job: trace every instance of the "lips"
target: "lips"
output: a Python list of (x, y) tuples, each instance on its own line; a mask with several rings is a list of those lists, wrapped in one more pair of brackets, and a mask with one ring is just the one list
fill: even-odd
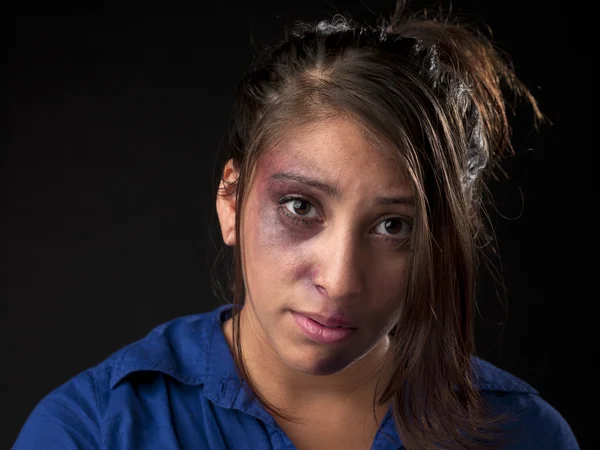
[(296, 314), (306, 317), (314, 321), (323, 326), (330, 328), (341, 328), (356, 329), (357, 327), (353, 326), (355, 323), (344, 318), (344, 313), (339, 312), (331, 314), (326, 315), (324, 314), (314, 313), (296, 312)]

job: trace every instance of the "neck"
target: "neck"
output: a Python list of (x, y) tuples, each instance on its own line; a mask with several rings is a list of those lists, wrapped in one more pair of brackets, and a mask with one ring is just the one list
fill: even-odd
[[(330, 375), (316, 375), (301, 373), (284, 364), (273, 349), (249, 307), (244, 307), (240, 312), (240, 335), (244, 362), (248, 373), (255, 387), (266, 400), (277, 407), (292, 412), (295, 416), (299, 411), (308, 414), (319, 411), (329, 413), (338, 406), (341, 411), (356, 411), (371, 415), (373, 406), (375, 391), (381, 392), (391, 375), (391, 367), (384, 364), (384, 357), (389, 347), (389, 339), (386, 335), (374, 348), (362, 358), (340, 371)], [(232, 327), (232, 318), (223, 324), (223, 329), (230, 348), (234, 351)], [(389, 407), (389, 403), (375, 407), (377, 415), (381, 421)]]

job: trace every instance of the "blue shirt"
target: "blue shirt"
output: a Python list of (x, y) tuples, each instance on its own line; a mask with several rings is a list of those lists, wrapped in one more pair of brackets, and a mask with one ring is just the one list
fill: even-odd
[[(98, 365), (81, 373), (50, 393), (38, 403), (23, 426), (14, 446), (14, 450), (35, 449), (128, 449), (212, 449), (295, 449), (294, 445), (275, 421), (273, 417), (246, 393), (236, 372), (234, 361), (220, 324), (231, 315), (232, 305), (222, 305), (211, 312), (178, 318), (157, 327), (144, 338), (123, 348)], [(522, 380), (480, 359), (475, 359), (479, 388), (494, 411), (514, 411), (521, 419), (511, 427), (520, 429), (515, 436), (520, 442), (507, 448), (513, 450), (570, 450), (579, 448), (572, 431), (562, 416), (539, 396), (538, 392)], [(403, 449), (389, 409), (372, 444), (372, 450)]]

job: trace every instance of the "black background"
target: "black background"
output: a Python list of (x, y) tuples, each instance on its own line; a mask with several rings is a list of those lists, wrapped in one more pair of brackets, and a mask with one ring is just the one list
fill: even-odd
[[(285, 19), (311, 20), (345, 12), (374, 25), (376, 13), (391, 14), (394, 1), (360, 1), (224, 2), (189, 5), (152, 2), (113, 5), (86, 3), (73, 7), (55, 3), (43, 10), (26, 4), (3, 16), (9, 53), (2, 63), (3, 90), (1, 140), (2, 219), (0, 229), (2, 363), (1, 378), (3, 420), (0, 448), (10, 447), (31, 409), (50, 390), (171, 318), (210, 310), (219, 302), (212, 294), (209, 273), (216, 252), (211, 240), (220, 241), (214, 208), (216, 156), (222, 142), (236, 85), (252, 61), (253, 45), (260, 45), (277, 36)], [(576, 212), (575, 200), (583, 193), (576, 152), (566, 151), (566, 138), (576, 131), (566, 123), (573, 110), (560, 106), (565, 97), (564, 60), (568, 44), (561, 10), (544, 7), (542, 2), (455, 0), (452, 11), (492, 29), (495, 42), (510, 55), (518, 75), (533, 92), (552, 124), (533, 131), (531, 110), (518, 107), (514, 139), (517, 155), (508, 162), (512, 179), (492, 186), (499, 205), (494, 220), (502, 257), (508, 304), (506, 312), (489, 280), (484, 281), (480, 299), (484, 320), (479, 319), (477, 333), (479, 355), (531, 383), (568, 420), (581, 444), (585, 446), (582, 324), (577, 324), (578, 305), (593, 300), (581, 285), (586, 275), (577, 263), (591, 245), (586, 236), (587, 212)], [(431, 2), (412, 2), (416, 6), (431, 6)], [(496, 325), (507, 312), (504, 326)]]

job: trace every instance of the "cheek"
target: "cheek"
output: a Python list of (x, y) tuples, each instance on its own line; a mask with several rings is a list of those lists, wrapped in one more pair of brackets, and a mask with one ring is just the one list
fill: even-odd
[(308, 260), (306, 249), (302, 239), (290, 232), (289, 228), (283, 223), (276, 206), (264, 203), (258, 211), (251, 231), (252, 235), (252, 255), (250, 259), (255, 266), (255, 271), (260, 270), (261, 276), (268, 277), (270, 281), (277, 280), (294, 280), (303, 273), (307, 272)]
[(369, 271), (366, 275), (372, 296), (373, 308), (379, 312), (382, 316), (394, 314), (399, 310), (405, 301), (408, 284), (408, 258), (403, 255), (395, 255), (387, 260), (383, 258), (377, 262), (372, 262), (367, 266)]

